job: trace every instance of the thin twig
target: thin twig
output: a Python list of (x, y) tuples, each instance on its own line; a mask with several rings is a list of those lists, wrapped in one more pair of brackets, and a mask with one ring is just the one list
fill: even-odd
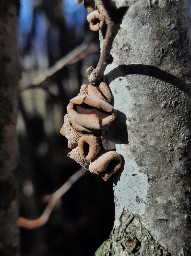
[(25, 85), (23, 81), (22, 83), (22, 79), (20, 83), (21, 85), (21, 89), (22, 91), (28, 89), (36, 87), (41, 85), (44, 83), (60, 70), (77, 56), (85, 50), (87, 49), (88, 45), (88, 43), (84, 42), (79, 46), (77, 47), (68, 54), (55, 63), (54, 65), (42, 73), (37, 76), (31, 83), (30, 85)]
[(48, 220), (52, 211), (54, 208), (59, 199), (71, 188), (74, 183), (78, 181), (78, 179), (82, 177), (86, 172), (82, 167), (81, 169), (71, 176), (60, 188), (51, 195), (50, 200), (47, 206), (42, 214), (39, 218), (31, 220), (28, 219), (23, 217), (19, 217), (18, 220), (18, 226), (28, 229), (34, 229), (40, 227), (45, 224)]

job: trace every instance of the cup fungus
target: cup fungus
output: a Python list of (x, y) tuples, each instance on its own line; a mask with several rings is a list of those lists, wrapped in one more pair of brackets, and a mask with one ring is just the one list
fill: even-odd
[(100, 10), (96, 10), (89, 13), (87, 17), (88, 22), (90, 23), (89, 28), (90, 26), (90, 30), (94, 31), (98, 31), (101, 30), (104, 24), (105, 20), (103, 13), (103, 8), (100, 8)]
[(61, 129), (61, 134), (65, 136), (68, 140), (68, 147), (72, 149), (68, 156), (86, 169), (95, 174), (100, 175), (106, 182), (110, 177), (110, 176), (120, 169), (122, 164), (122, 156), (114, 151), (103, 152), (102, 142), (100, 137), (102, 128), (112, 123), (115, 118), (115, 114), (113, 106), (109, 104), (112, 100), (112, 96), (109, 88), (106, 83), (102, 82), (98, 86), (82, 84), (80, 92), (77, 96), (70, 100), (70, 102), (67, 108), (68, 114), (64, 118), (64, 123)]
[(79, 164), (86, 169), (88, 169), (89, 164), (85, 161), (84, 157), (81, 156), (80, 151), (78, 146), (73, 149), (72, 150), (72, 151), (68, 153), (68, 157), (72, 159), (78, 163)]
[(70, 121), (68, 114), (67, 113), (64, 117), (64, 123), (60, 131), (60, 133), (68, 139), (68, 148), (72, 149), (76, 147), (78, 145), (78, 141), (79, 139), (82, 135), (73, 128)]
[(80, 93), (77, 95), (88, 95), (88, 85), (87, 84), (83, 84), (80, 89)]
[(102, 149), (101, 143), (101, 139), (100, 138), (93, 135), (88, 135), (90, 136), (83, 136), (79, 139), (78, 143), (79, 151), (81, 156), (86, 162), (90, 162), (91, 161), (99, 154)]
[(104, 153), (95, 160), (89, 164), (89, 171), (94, 174), (100, 175), (104, 181), (107, 181), (110, 177), (112, 175), (116, 172), (119, 171), (122, 165), (122, 156), (115, 151), (109, 151)]
[(114, 121), (115, 117), (115, 114), (113, 106), (106, 102), (90, 95), (87, 96), (83, 95), (79, 95), (72, 99), (71, 99), (69, 104), (67, 108), (70, 119), (73, 126), (76, 130), (80, 132), (85, 131), (83, 132), (88, 132), (91, 130), (101, 130), (101, 128), (110, 124)]
[(105, 82), (101, 82), (98, 86), (96, 86), (89, 84), (90, 85), (83, 84), (81, 87), (79, 95), (90, 95), (99, 98), (101, 100), (105, 101), (109, 103), (111, 103), (112, 99), (112, 95), (110, 90), (108, 86)]
[(105, 98), (106, 101), (110, 103), (111, 103), (112, 99), (112, 95), (108, 85), (104, 82), (101, 82), (99, 85), (99, 89)]

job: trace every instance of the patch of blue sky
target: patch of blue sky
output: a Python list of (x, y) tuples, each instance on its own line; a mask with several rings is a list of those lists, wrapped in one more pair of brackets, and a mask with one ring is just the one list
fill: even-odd
[(63, 14), (68, 25), (71, 28), (77, 33), (77, 32), (82, 30), (86, 21), (87, 12), (84, 7), (83, 4), (76, 4), (75, 0), (63, 0), (63, 5), (62, 3), (63, 9)]
[(31, 29), (32, 23), (33, 7), (32, 0), (20, 0), (21, 7), (20, 8), (19, 26), (20, 33), (28, 33)]

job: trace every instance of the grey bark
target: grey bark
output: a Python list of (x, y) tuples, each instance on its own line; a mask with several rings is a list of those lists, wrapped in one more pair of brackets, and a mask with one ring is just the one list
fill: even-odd
[(113, 62), (107, 68), (105, 73), (114, 97), (114, 105), (118, 113), (117, 121), (111, 128), (104, 140), (104, 146), (110, 149), (114, 143), (118, 152), (123, 155), (125, 161), (123, 170), (115, 179), (114, 187), (116, 216), (115, 224), (109, 240), (105, 242), (95, 255), (151, 255), (164, 255), (185, 256), (191, 255), (191, 77), (190, 40), (189, 1), (183, 0), (128, 0), (129, 8), (123, 20), (117, 35), (114, 41), (112, 50)]
[(16, 40), (17, 42), (17, 31), (18, 9), (18, 1), (14, 0), (1, 0), (0, 3), (0, 256), (15, 256), (19, 255), (18, 226), (17, 228), (18, 208), (18, 182), (19, 184), (18, 175), (18, 148), (16, 134), (17, 101), (17, 94), (19, 74), (19, 67)]

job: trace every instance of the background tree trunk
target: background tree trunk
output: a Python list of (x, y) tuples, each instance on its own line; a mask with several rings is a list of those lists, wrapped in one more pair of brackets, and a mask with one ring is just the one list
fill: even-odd
[(114, 191), (115, 195), (115, 211), (116, 216), (115, 225), (109, 240), (104, 243), (98, 250), (96, 255), (142, 255), (146, 256), (161, 255), (170, 255), (179, 256), (191, 255), (191, 99), (191, 67), (189, 49), (190, 22), (189, 17), (189, 1), (183, 0), (141, 0), (137, 1), (128, 0), (129, 8), (123, 20), (117, 35), (114, 41), (111, 53), (113, 57), (113, 63), (107, 67), (106, 76), (114, 96), (114, 103), (115, 109), (119, 110), (116, 123), (110, 128), (109, 137), (105, 138), (105, 147), (111, 148), (112, 142), (116, 144), (116, 150), (124, 156), (125, 163), (123, 171), (119, 174), (115, 181)]
[(18, 148), (16, 134), (17, 99), (17, 94), (19, 74), (19, 67), (17, 51), (17, 30), (18, 8), (18, 0), (1, 0), (0, 3), (0, 255), (5, 256), (19, 255), (17, 217), (18, 219), (18, 202), (17, 198), (18, 192)]

